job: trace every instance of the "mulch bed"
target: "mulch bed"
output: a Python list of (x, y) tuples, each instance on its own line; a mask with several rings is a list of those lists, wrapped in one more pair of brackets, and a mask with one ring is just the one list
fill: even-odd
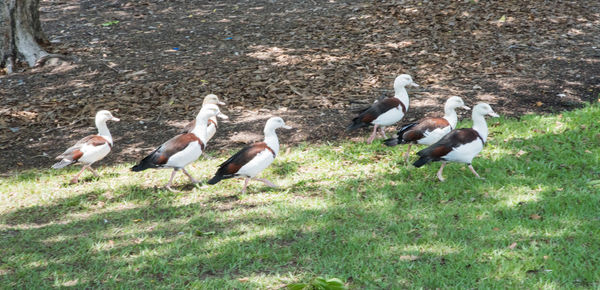
[(518, 117), (522, 114), (552, 112), (577, 108), (588, 102), (597, 102), (600, 94), (600, 1), (460, 1), (213, 1), (203, 4), (192, 1), (95, 1), (55, 0), (42, 2), (42, 22), (51, 44), (47, 49), (52, 52), (74, 56), (81, 61), (73, 63), (62, 62), (34, 69), (23, 66), (13, 75), (0, 75), (0, 172), (50, 167), (54, 157), (78, 139), (95, 131), (92, 117), (98, 109), (108, 109), (123, 121), (109, 124), (116, 146), (103, 164), (137, 160), (151, 149), (176, 134), (187, 121), (194, 118), (206, 93), (218, 94), (228, 105), (221, 109), (232, 118), (223, 123), (210, 146), (213, 150), (227, 150), (261, 138), (264, 121), (273, 114), (281, 116), (296, 129), (280, 135), (281, 143), (320, 142), (352, 138), (361, 140), (369, 134), (365, 131), (348, 134), (343, 130), (357, 110), (392, 92), (393, 78), (400, 73), (410, 73), (421, 88), (409, 91), (411, 105), (406, 121), (441, 113), (443, 103), (450, 95), (460, 95), (470, 105), (485, 100), (500, 114)]

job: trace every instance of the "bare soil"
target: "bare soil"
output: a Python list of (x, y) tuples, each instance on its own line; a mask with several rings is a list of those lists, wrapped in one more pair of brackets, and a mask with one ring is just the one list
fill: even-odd
[(78, 62), (61, 62), (32, 69), (21, 63), (15, 74), (0, 76), (0, 172), (8, 173), (30, 168), (47, 168), (54, 162), (53, 158), (78, 139), (95, 132), (93, 117), (98, 109), (109, 109), (121, 122), (109, 124), (115, 143), (114, 151), (101, 164), (134, 161), (180, 131), (184, 124), (195, 117), (206, 94), (215, 93), (228, 103), (222, 109), (231, 119), (221, 125), (209, 150), (227, 150), (261, 138), (264, 122), (269, 116), (278, 115), (297, 129), (279, 134), (282, 143), (321, 142), (353, 138), (360, 141), (369, 134), (365, 130), (348, 134), (343, 130), (357, 110), (392, 92), (393, 78), (400, 73), (410, 73), (421, 88), (409, 91), (411, 102), (406, 122), (441, 113), (444, 100), (458, 94), (470, 105), (485, 100), (500, 114), (518, 117), (523, 114), (553, 112), (581, 107), (586, 103), (600, 100), (600, 1), (450, 1), (415, 0), (395, 1), (179, 1), (145, 0), (134, 1), (42, 0), (41, 14), (43, 28), (51, 42), (46, 50), (78, 58)]

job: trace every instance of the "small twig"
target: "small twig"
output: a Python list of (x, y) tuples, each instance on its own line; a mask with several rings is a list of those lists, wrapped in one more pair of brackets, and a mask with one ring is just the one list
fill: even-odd
[(112, 67), (105, 62), (102, 62), (103, 65), (104, 63), (104, 65), (118, 73), (120, 73), (120, 72), (119, 70), (114, 68), (115, 67)]
[(289, 85), (289, 88), (295, 93), (300, 96), (304, 98), (306, 98), (306, 95), (303, 94), (299, 92), (296, 88), (291, 85)]
[(53, 131), (59, 129), (66, 128), (64, 127), (53, 127), (55, 128), (51, 128), (46, 130), (41, 133), (44, 134), (45, 134)]
[(35, 156), (31, 157), (33, 158), (40, 157), (51, 158), (49, 155), (37, 155)]

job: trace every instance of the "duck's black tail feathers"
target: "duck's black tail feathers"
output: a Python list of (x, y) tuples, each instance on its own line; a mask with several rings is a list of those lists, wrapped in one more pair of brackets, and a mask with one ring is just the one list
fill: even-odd
[(66, 159), (63, 159), (59, 162), (58, 162), (53, 165), (52, 166), (53, 169), (59, 169), (67, 166), (73, 163), (75, 161), (64, 158)]
[(346, 131), (350, 131), (361, 128), (366, 127), (367, 127), (371, 124), (363, 122), (360, 117), (357, 117), (353, 119), (351, 124), (346, 128)]
[(395, 146), (399, 144), (406, 144), (407, 142), (403, 138), (404, 133), (416, 125), (418, 124), (416, 123), (412, 123), (410, 124), (404, 125), (396, 134), (397, 136), (392, 138), (386, 139), (383, 143), (387, 146)]
[(413, 163), (414, 166), (418, 168), (432, 161), (432, 159), (428, 156), (421, 156), (417, 161)]
[(394, 137), (384, 140), (384, 144), (387, 146), (395, 146), (399, 144), (400, 138), (398, 135), (398, 137)]
[(155, 154), (156, 150), (143, 159), (136, 165), (131, 168), (131, 171), (136, 172), (142, 171), (151, 168), (157, 168), (161, 166), (157, 164), (153, 161), (155, 161)]
[(223, 179), (224, 179), (223, 176), (217, 175), (214, 176), (214, 177), (207, 181), (208, 184), (213, 185), (219, 182)]

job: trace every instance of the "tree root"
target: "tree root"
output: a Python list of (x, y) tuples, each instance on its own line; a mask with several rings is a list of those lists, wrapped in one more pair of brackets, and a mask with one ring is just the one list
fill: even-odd
[(11, 56), (10, 58), (9, 56), (6, 62), (6, 72), (7, 74), (11, 74), (15, 71), (13, 71), (14, 63), (14, 58)]
[(61, 60), (76, 63), (80, 61), (77, 57), (73, 56), (68, 56), (60, 54), (48, 54), (39, 58), (36, 62), (34, 66), (34, 68), (41, 67), (49, 60), (54, 58), (61, 59)]

